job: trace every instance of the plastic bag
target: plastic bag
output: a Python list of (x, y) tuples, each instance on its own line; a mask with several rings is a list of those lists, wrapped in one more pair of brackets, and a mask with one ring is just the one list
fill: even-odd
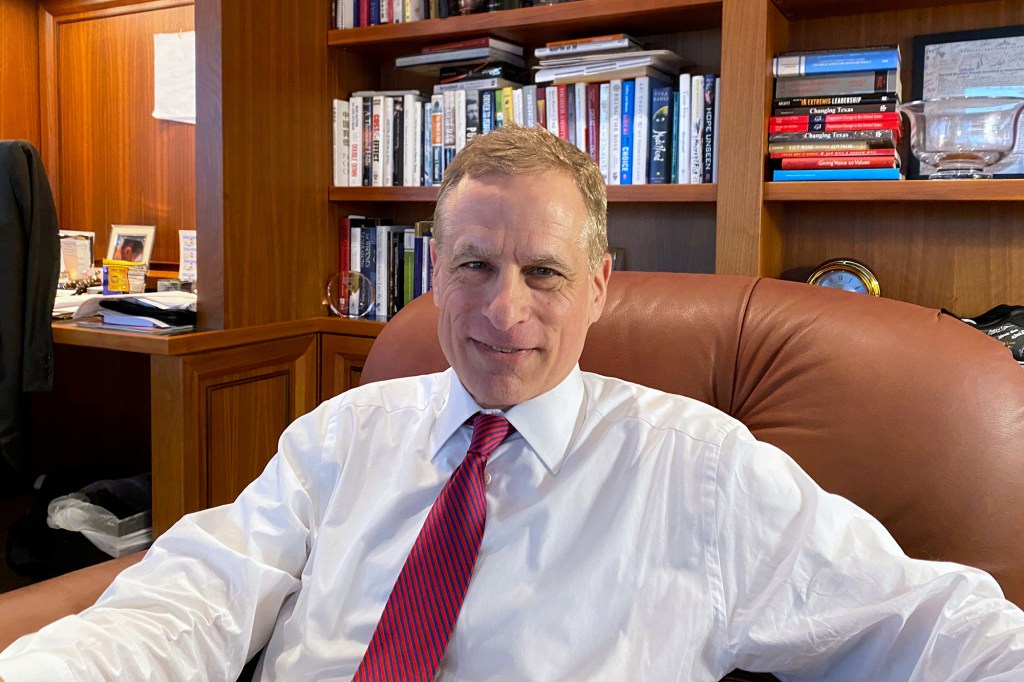
[(150, 508), (119, 519), (112, 511), (90, 501), (90, 496), (98, 496), (124, 501), (120, 494), (130, 499), (139, 495), (139, 483), (131, 478), (121, 481), (101, 481), (90, 485), (80, 491), (56, 498), (49, 503), (47, 511), (47, 525), (51, 528), (79, 532), (103, 552), (113, 557), (120, 557), (148, 547), (152, 543), (151, 512)]

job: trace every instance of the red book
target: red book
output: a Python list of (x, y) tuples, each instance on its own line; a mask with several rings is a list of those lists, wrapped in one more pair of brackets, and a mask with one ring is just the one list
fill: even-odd
[(871, 156), (823, 157), (800, 157), (782, 158), (781, 163), (781, 169), (788, 170), (823, 169), (836, 168), (891, 168), (898, 167), (895, 157)]
[(837, 123), (847, 122), (851, 123), (862, 122), (871, 122), (900, 123), (900, 116), (899, 112), (874, 112), (872, 113), (832, 114), (775, 116), (769, 119), (769, 124), (804, 126), (812, 122)]
[(899, 120), (888, 122), (839, 122), (835, 123), (829, 122), (819, 123), (789, 124), (769, 123), (769, 132), (798, 132), (872, 130), (892, 130), (901, 131), (902, 127)]
[(892, 148), (878, 148), (880, 149), (830, 150), (798, 151), (784, 152), (771, 152), (770, 158), (775, 159), (779, 159), (799, 157), (836, 157), (859, 156), (874, 156), (898, 158), (896, 150)]
[(563, 83), (557, 85), (557, 90), (558, 100), (557, 105), (559, 128), (559, 137), (568, 141), (568, 107), (567, 84)]
[(600, 83), (588, 83), (586, 89), (587, 134), (587, 148), (589, 156), (595, 163), (599, 163), (599, 135)]

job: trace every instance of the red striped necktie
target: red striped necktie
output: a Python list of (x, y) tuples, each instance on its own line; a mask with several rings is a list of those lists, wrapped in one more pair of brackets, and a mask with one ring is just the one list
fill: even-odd
[(452, 632), (471, 577), (484, 530), (486, 511), (484, 469), (489, 456), (511, 431), (511, 426), (504, 417), (479, 413), (474, 417), (472, 440), (465, 459), (454, 471), (432, 507), (401, 571), (352, 682), (429, 682), (435, 675)]

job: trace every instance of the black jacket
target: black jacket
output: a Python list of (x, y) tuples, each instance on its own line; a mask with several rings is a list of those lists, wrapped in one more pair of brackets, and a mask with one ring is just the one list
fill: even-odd
[(21, 435), (25, 392), (51, 390), (53, 381), (53, 345), (50, 323), (60, 264), (57, 216), (51, 189), (39, 154), (31, 144), (23, 141), (0, 141), (0, 451), (7, 462), (22, 471), (27, 466), (27, 446)]

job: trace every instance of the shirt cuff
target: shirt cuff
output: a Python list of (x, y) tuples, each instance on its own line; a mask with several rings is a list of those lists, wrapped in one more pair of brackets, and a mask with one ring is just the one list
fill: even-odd
[(6, 682), (75, 682), (75, 678), (70, 668), (59, 656), (44, 652), (31, 652), (0, 660), (0, 679)]

